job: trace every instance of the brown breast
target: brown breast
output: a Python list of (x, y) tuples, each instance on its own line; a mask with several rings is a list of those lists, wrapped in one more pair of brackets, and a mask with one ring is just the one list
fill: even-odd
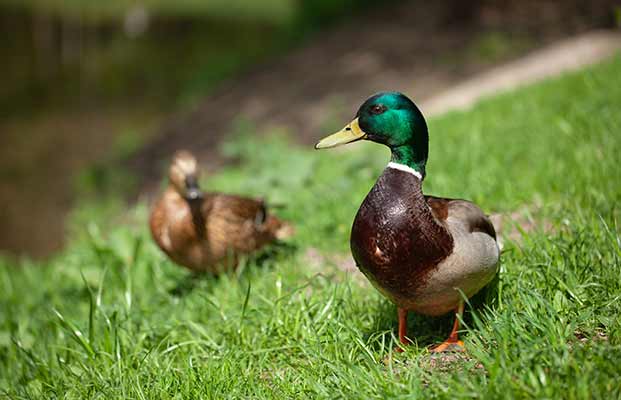
[(445, 227), (437, 222), (422, 193), (421, 181), (412, 174), (387, 167), (363, 202), (353, 223), (350, 245), (353, 256), (359, 268), (380, 291), (398, 305), (414, 298), (417, 290), (424, 283), (429, 272), (451, 253), (453, 246), (452, 237)]
[(190, 205), (170, 187), (155, 204), (152, 210), (150, 218), (150, 226), (152, 235), (158, 246), (176, 263), (196, 271), (207, 270), (211, 257), (204, 244), (204, 229), (196, 229), (192, 212)]

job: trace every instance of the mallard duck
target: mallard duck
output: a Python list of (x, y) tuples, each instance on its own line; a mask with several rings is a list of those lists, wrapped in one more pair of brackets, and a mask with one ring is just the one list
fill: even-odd
[(153, 238), (160, 248), (176, 263), (196, 272), (207, 272), (216, 273), (233, 268), (238, 264), (238, 255), (250, 253), (275, 240), (287, 238), (293, 231), (292, 226), (269, 214), (263, 201), (255, 199), (220, 193), (206, 193), (200, 190), (198, 183), (199, 171), (195, 157), (187, 151), (179, 151), (174, 156), (169, 169), (169, 185), (159, 199), (155, 202), (150, 215), (150, 227)]
[(398, 338), (403, 345), (408, 344), (406, 325), (409, 311), (430, 316), (439, 316), (454, 311), (456, 315), (452, 331), (446, 341), (432, 349), (432, 351), (463, 350), (463, 343), (457, 336), (464, 308), (464, 297), (470, 298), (491, 282), (497, 272), (499, 249), (494, 228), (489, 219), (478, 206), (466, 200), (449, 199), (423, 195), (422, 188), (428, 154), (428, 129), (422, 113), (408, 97), (399, 92), (385, 92), (372, 96), (363, 103), (353, 120), (340, 131), (321, 140), (315, 145), (316, 149), (329, 148), (360, 140), (368, 140), (387, 146), (391, 151), (391, 160), (360, 206), (352, 226), (350, 245), (353, 257), (358, 267), (377, 289), (398, 307)]

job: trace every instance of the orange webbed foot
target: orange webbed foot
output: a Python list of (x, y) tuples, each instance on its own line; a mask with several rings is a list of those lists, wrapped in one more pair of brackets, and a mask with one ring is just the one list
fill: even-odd
[(463, 341), (459, 340), (454, 340), (448, 339), (442, 343), (430, 349), (430, 352), (434, 353), (453, 352), (465, 352), (465, 347)]
[(401, 353), (405, 352), (405, 346), (411, 345), (410, 344), (410, 342), (406, 343), (402, 343), (402, 346), (395, 346), (393, 351), (396, 353)]

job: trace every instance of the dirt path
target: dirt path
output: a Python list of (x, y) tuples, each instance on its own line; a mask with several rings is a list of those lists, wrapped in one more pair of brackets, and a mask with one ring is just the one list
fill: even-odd
[(621, 31), (593, 31), (555, 43), (542, 49), (533, 52), (520, 59), (502, 65), (480, 74), (422, 102), (421, 107), (429, 115), (440, 114), (453, 109), (464, 109), (470, 107), (482, 98), (501, 92), (507, 91), (522, 85), (529, 84), (540, 80), (584, 67), (596, 63), (621, 51)]

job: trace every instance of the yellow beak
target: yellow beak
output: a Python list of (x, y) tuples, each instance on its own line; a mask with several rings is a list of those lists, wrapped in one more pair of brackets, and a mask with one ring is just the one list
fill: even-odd
[(358, 122), (358, 118), (356, 118), (341, 130), (331, 135), (326, 137), (321, 140), (315, 145), (315, 149), (319, 149), (330, 148), (349, 143), (366, 138), (367, 134), (361, 129)]

